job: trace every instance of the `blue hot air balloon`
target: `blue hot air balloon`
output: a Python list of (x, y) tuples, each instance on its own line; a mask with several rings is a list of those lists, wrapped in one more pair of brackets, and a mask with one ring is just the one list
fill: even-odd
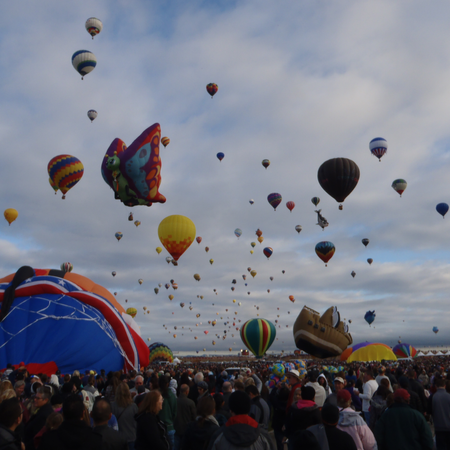
[(445, 217), (445, 216), (449, 209), (449, 205), (446, 203), (439, 203), (436, 207), (437, 212), (443, 216), (444, 219)]
[(432, 330), (436, 335), (439, 331), (439, 330), (437, 326), (434, 326), (432, 329)]
[(271, 247), (268, 247), (264, 248), (263, 252), (265, 256), (266, 256), (268, 260), (269, 259), (273, 252), (273, 250)]
[(374, 321), (376, 316), (375, 311), (367, 311), (365, 314), (364, 318), (369, 325), (371, 325)]
[(216, 154), (218, 155), (216, 155), (219, 160), (219, 161), (223, 161), (222, 160), (224, 157), (225, 156), (224, 153), (220, 152), (218, 153)]

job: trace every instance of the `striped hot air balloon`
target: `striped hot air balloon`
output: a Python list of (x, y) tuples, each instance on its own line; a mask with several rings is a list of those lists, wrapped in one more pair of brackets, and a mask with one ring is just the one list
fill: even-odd
[(242, 341), (247, 348), (254, 354), (256, 358), (262, 358), (274, 341), (276, 336), (276, 330), (274, 325), (269, 320), (257, 318), (259, 319), (252, 319), (244, 323), (244, 324), (241, 328), (240, 333)]
[(65, 199), (65, 194), (74, 186), (79, 182), (84, 172), (84, 167), (80, 160), (73, 156), (69, 155), (58, 155), (51, 159), (48, 165), (48, 171), (50, 179), (50, 183), (56, 192), (59, 188), (63, 194), (62, 199)]
[(95, 55), (91, 52), (87, 50), (79, 50), (73, 54), (72, 59), (72, 64), (76, 71), (82, 75), (82, 80), (85, 75), (91, 72), (96, 67), (97, 61)]
[(88, 18), (85, 24), (85, 27), (87, 31), (92, 37), (92, 39), (98, 34), (102, 31), (103, 24), (102, 24), (101, 20), (98, 19), (94, 17)]

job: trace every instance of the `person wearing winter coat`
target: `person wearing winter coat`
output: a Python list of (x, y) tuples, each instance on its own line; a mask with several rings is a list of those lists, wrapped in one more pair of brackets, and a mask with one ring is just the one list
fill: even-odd
[(171, 448), (174, 448), (175, 442), (175, 429), (174, 425), (177, 414), (177, 398), (169, 388), (169, 381), (167, 376), (164, 375), (159, 378), (159, 388), (164, 400), (161, 411), (159, 415), (160, 419), (163, 421), (167, 428), (167, 435)]
[(135, 450), (169, 450), (170, 447), (168, 439), (166, 426), (163, 421), (159, 418), (159, 414), (163, 406), (164, 399), (158, 390), (152, 390), (150, 393), (146, 394), (143, 400), (140, 404), (138, 413), (135, 417), (137, 425), (136, 431)]
[(300, 430), (304, 430), (313, 425), (322, 423), (320, 409), (315, 402), (315, 389), (311, 386), (303, 386), (301, 389), (301, 398), (294, 407), (294, 405), (289, 409), (286, 421), (285, 430), (285, 434), (288, 438), (296, 432)]
[(0, 405), (0, 448), (7, 450), (22, 450), (22, 443), (19, 435), (17, 434), (16, 429), (22, 421), (23, 414), (19, 399), (13, 397), (3, 401)]
[(351, 435), (355, 443), (358, 450), (377, 450), (377, 444), (374, 436), (372, 432), (358, 412), (354, 411), (350, 406), (352, 401), (351, 395), (347, 390), (343, 389), (337, 393), (337, 403), (340, 410), (339, 415), (339, 420), (337, 428)]

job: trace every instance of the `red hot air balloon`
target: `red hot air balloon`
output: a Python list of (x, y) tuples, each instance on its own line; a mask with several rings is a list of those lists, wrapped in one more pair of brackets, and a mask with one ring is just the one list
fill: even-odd
[(295, 203), (293, 201), (289, 201), (286, 203), (286, 207), (292, 212), (292, 211), (295, 207)]
[(211, 99), (217, 93), (218, 89), (218, 85), (214, 83), (209, 83), (206, 87), (207, 92), (211, 95)]
[(198, 236), (197, 238), (196, 236), (196, 240), (199, 245), (202, 241), (202, 237)]
[(270, 204), (274, 209), (276, 211), (277, 206), (281, 203), (282, 199), (282, 198), (281, 194), (277, 193), (272, 193), (268, 195), (267, 199)]

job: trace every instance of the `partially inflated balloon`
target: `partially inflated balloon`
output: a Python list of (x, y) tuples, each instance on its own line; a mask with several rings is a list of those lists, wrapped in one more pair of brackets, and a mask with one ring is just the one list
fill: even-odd
[(449, 205), (446, 203), (439, 203), (436, 207), (437, 212), (443, 216), (443, 218), (444, 218), (449, 209)]
[(381, 161), (381, 157), (387, 152), (388, 147), (387, 142), (384, 138), (378, 137), (373, 139), (369, 142), (369, 146), (371, 153), (375, 156)]
[(110, 145), (102, 161), (101, 170), (103, 179), (114, 191), (115, 198), (127, 206), (145, 205), (150, 207), (152, 203), (163, 203), (167, 200), (158, 190), (161, 183), (161, 168), (160, 145), (161, 126), (157, 123), (146, 129), (128, 148), (121, 139), (117, 138)]
[(95, 56), (92, 52), (85, 50), (79, 50), (73, 54), (72, 59), (72, 64), (75, 69), (81, 75), (83, 80), (85, 75), (91, 72), (96, 67), (97, 61)]
[(55, 190), (59, 189), (63, 194), (62, 198), (65, 199), (65, 194), (80, 181), (84, 173), (84, 167), (80, 160), (70, 155), (58, 155), (50, 160), (48, 164), (48, 171), (52, 186)]
[(171, 215), (162, 220), (158, 228), (158, 234), (161, 242), (166, 249), (171, 255), (176, 262), (189, 247), (195, 239), (196, 231), (195, 224), (187, 217), (179, 215)]
[(333, 256), (335, 252), (335, 248), (334, 244), (328, 241), (322, 241), (317, 244), (315, 248), (316, 253), (319, 258), (327, 265), (327, 263)]
[(243, 324), (240, 331), (241, 339), (244, 344), (258, 359), (263, 357), (272, 344), (276, 336), (276, 330), (274, 325), (269, 321), (265, 319), (251, 319)]
[(12, 222), (16, 220), (18, 216), (18, 212), (17, 210), (12, 208), (9, 208), (4, 211), (4, 217), (8, 222), (10, 226)]
[(94, 40), (94, 36), (98, 35), (102, 30), (103, 25), (101, 21), (94, 17), (88, 18), (85, 24), (85, 27), (87, 31), (92, 37)]
[(207, 92), (211, 95), (211, 98), (217, 93), (218, 89), (218, 85), (214, 83), (209, 83), (206, 87)]
[(267, 199), (271, 206), (276, 210), (277, 206), (281, 203), (282, 199), (282, 198), (281, 194), (277, 193), (272, 193), (268, 195)]

